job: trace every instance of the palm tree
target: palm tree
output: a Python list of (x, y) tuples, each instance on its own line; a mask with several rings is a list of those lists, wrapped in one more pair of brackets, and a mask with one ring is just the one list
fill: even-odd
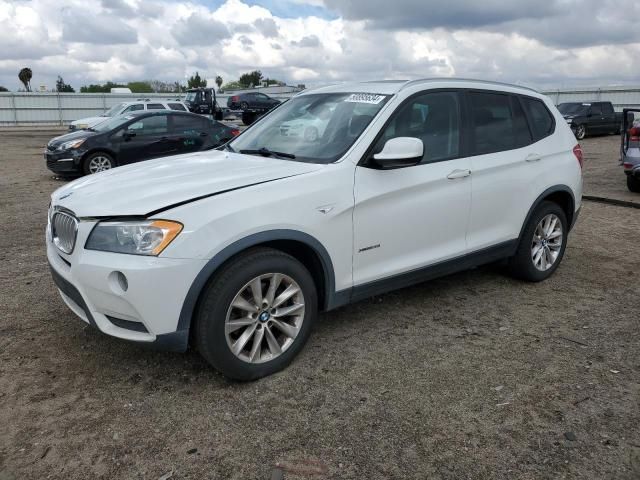
[(18, 77), (25, 87), (26, 91), (29, 92), (31, 91), (30, 81), (32, 77), (32, 71), (30, 68), (26, 67), (20, 70)]
[(222, 77), (218, 75), (215, 79), (215, 83), (217, 84), (218, 88), (220, 88), (223, 82), (223, 81)]

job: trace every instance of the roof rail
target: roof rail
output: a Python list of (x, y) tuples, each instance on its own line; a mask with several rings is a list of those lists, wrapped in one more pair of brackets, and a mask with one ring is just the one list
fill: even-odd
[(518, 88), (528, 90), (536, 93), (540, 93), (538, 91), (532, 88), (520, 85), (512, 84), (503, 82), (466, 78), (433, 77), (435, 78), (427, 78), (419, 79), (408, 81), (399, 89), (402, 90), (410, 86), (416, 85), (422, 83), (437, 81), (469, 82), (481, 83), (488, 85), (498, 85)]

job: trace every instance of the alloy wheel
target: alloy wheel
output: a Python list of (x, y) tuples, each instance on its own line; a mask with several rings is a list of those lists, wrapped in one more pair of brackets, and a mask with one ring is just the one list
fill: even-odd
[(301, 329), (305, 314), (305, 300), (301, 288), (296, 281), (286, 275), (278, 273), (267, 273), (254, 278), (243, 286), (235, 296), (228, 309), (225, 322), (225, 334), (228, 347), (237, 358), (249, 363), (263, 363), (274, 359), (282, 354), (293, 344)]
[(535, 229), (531, 246), (531, 256), (534, 266), (541, 271), (546, 271), (554, 265), (559, 256), (563, 242), (563, 229), (561, 219), (556, 215), (551, 213), (542, 218)]
[(92, 158), (89, 162), (89, 166), (88, 168), (90, 173), (92, 174), (111, 169), (112, 165), (111, 160), (105, 156), (99, 155)]

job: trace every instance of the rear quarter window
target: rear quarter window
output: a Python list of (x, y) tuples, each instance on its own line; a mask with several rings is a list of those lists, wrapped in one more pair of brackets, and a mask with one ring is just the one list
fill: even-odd
[(555, 122), (551, 113), (546, 106), (541, 100), (529, 97), (520, 97), (528, 118), (529, 124), (533, 137), (533, 141), (536, 142), (552, 134), (555, 128)]

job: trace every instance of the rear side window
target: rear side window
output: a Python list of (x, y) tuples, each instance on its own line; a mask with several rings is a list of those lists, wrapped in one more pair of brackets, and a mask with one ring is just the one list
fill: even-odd
[(168, 105), (170, 109), (180, 111), (186, 111), (186, 110), (183, 104), (177, 103), (169, 103)]
[(541, 100), (528, 97), (521, 97), (522, 102), (528, 117), (534, 143), (552, 134), (555, 127), (555, 123), (552, 115)]
[(523, 129), (522, 115), (512, 113), (511, 96), (506, 94), (471, 92), (469, 94), (471, 112), (474, 126), (473, 130), (475, 143), (473, 153), (479, 155), (509, 150), (524, 146), (521, 142), (525, 137), (524, 133), (517, 131)]
[(156, 103), (151, 103), (147, 105), (147, 109), (150, 110), (154, 110), (156, 109), (161, 110), (166, 109), (164, 105)]
[(204, 128), (204, 123), (202, 118), (188, 116), (186, 115), (172, 115), (172, 129), (175, 133), (196, 135), (200, 133)]
[(592, 115), (600, 115), (602, 114), (602, 110), (600, 104), (592, 104), (592, 105), (589, 112)]

